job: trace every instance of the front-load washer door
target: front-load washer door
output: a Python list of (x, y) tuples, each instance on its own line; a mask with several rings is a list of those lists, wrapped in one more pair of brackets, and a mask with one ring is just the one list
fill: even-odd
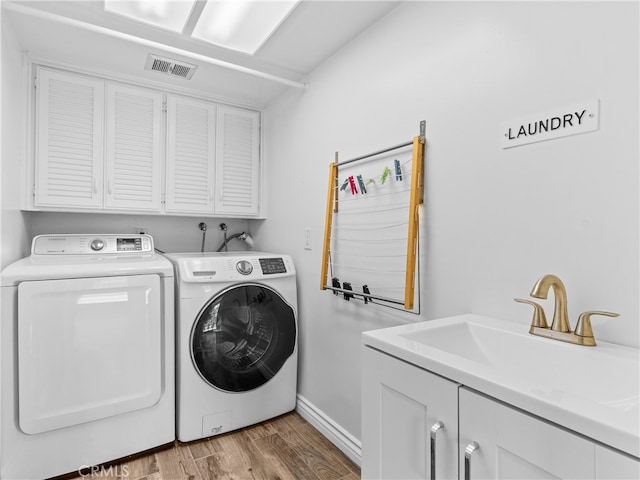
[(162, 391), (162, 320), (160, 282), (158, 275), (138, 275), (97, 278), (84, 278), (22, 282), (18, 288), (18, 394), (19, 424), (22, 431), (28, 434), (36, 434), (110, 417), (152, 406), (159, 401)]
[(294, 309), (274, 290), (259, 284), (242, 284), (223, 291), (211, 300), (200, 313), (194, 324), (191, 336), (191, 353), (194, 364), (203, 379), (212, 386), (228, 392), (245, 392), (259, 387), (274, 377), (295, 350), (297, 333)]

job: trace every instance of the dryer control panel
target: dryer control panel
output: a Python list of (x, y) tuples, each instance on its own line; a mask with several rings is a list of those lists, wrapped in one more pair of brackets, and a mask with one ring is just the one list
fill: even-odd
[(150, 253), (154, 252), (153, 240), (151, 236), (139, 234), (95, 234), (69, 234), (67, 235), (42, 235), (34, 237), (31, 251), (33, 255), (62, 255), (131, 254)]

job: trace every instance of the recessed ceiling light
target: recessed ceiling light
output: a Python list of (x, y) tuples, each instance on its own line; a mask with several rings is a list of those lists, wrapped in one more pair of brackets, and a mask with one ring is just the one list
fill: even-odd
[(299, 2), (299, 0), (209, 0), (203, 10), (199, 20), (191, 36), (220, 46), (254, 55), (253, 54), (260, 48), (291, 12)]
[(114, 13), (176, 32), (181, 32), (191, 13), (195, 0), (104, 0), (104, 5), (105, 11)]

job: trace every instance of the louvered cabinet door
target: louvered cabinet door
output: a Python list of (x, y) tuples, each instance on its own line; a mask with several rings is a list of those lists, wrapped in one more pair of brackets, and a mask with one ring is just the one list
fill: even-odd
[(193, 100), (169, 95), (167, 109), (168, 128), (167, 151), (167, 168), (166, 211), (181, 213), (203, 213), (214, 214), (215, 135), (215, 105), (207, 102)]
[(260, 123), (260, 116), (259, 112), (224, 106), (219, 106), (217, 117), (216, 182), (216, 213), (226, 215), (259, 216), (260, 182), (260, 157), (259, 153)]
[(35, 205), (39, 207), (55, 207), (94, 208), (102, 206), (103, 196), (104, 83), (101, 81), (39, 68), (36, 101), (37, 114), (36, 137)]
[(124, 209), (160, 211), (161, 177), (162, 94), (154, 91), (108, 84), (107, 91), (106, 165), (105, 207), (111, 209)]

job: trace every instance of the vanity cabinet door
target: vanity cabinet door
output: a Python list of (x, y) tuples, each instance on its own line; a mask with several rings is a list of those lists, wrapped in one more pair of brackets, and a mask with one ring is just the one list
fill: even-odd
[[(457, 479), (457, 439), (458, 429), (457, 396), (458, 384), (367, 347), (363, 347), (362, 422), (362, 479)], [(431, 443), (431, 429), (438, 421), (443, 424), (434, 434), (435, 442)], [(435, 471), (432, 477), (431, 446), (435, 447)]]
[(595, 448), (596, 458), (596, 480), (635, 480), (640, 479), (640, 459), (634, 458), (597, 444)]
[(459, 394), (460, 424), (459, 466), (461, 479), (465, 477), (465, 451), (470, 442), (476, 442), (479, 448), (470, 454), (470, 467), (469, 478), (474, 480), (481, 479), (525, 479), (529, 480), (554, 478), (587, 480), (595, 478), (595, 446), (592, 442), (516, 409), (462, 387)]

